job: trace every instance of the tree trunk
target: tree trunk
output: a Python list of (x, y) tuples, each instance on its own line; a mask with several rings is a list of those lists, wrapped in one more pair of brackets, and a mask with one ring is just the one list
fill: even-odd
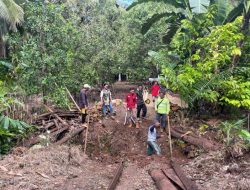
[(0, 36), (0, 58), (5, 58), (6, 56), (6, 50), (5, 43), (3, 39), (3, 36)]
[(171, 130), (171, 136), (175, 137), (189, 143), (201, 148), (202, 148), (207, 151), (214, 150), (218, 150), (220, 149), (220, 145), (214, 142), (204, 138), (200, 137), (196, 137), (189, 135), (183, 135), (186, 133), (178, 131), (173, 128)]

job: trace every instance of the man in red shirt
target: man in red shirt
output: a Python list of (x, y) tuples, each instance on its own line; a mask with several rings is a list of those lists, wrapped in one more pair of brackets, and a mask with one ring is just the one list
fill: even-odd
[(129, 113), (130, 116), (129, 117), (131, 121), (130, 126), (129, 124), (129, 128), (131, 128), (133, 124), (134, 122), (135, 124), (135, 111), (137, 99), (137, 96), (134, 90), (134, 88), (131, 88), (129, 93), (126, 97), (125, 101), (126, 103), (126, 108)]
[(157, 81), (155, 81), (153, 86), (151, 87), (152, 97), (153, 98), (153, 102), (155, 102), (155, 99), (158, 97), (160, 89), (160, 86), (159, 86)]

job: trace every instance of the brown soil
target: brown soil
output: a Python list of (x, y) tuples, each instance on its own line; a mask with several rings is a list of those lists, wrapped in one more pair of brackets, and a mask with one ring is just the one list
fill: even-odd
[[(125, 161), (125, 166), (120, 181), (117, 186), (117, 190), (157, 190), (148, 172), (152, 169), (169, 167), (169, 160), (170, 156), (169, 151), (168, 137), (166, 132), (163, 138), (159, 139), (158, 143), (161, 147), (163, 156), (160, 157), (156, 156), (147, 157), (146, 152), (147, 128), (153, 123), (155, 115), (152, 103), (148, 106), (148, 115), (147, 119), (142, 121), (140, 129), (132, 128), (123, 125), (125, 113), (125, 111), (122, 105), (114, 107), (117, 114), (114, 119), (104, 119), (101, 123), (97, 122), (92, 124), (89, 131), (87, 150), (87, 156), (83, 154), (83, 146), (78, 144), (80, 142), (77, 138), (67, 144), (60, 146), (35, 149), (36, 148), (27, 149), (20, 147), (14, 149), (11, 154), (4, 157), (0, 161), (0, 189), (7, 190), (15, 190), (19, 189), (28, 190), (36, 189), (57, 190), (69, 190), (82, 189), (87, 190), (106, 189), (111, 181), (116, 169), (120, 161)], [(182, 142), (173, 138), (173, 156), (176, 161), (183, 165), (186, 174), (194, 179), (201, 189), (215, 190), (234, 189), (246, 189), (250, 186), (242, 186), (249, 183), (249, 157), (245, 160), (239, 161), (238, 166), (241, 170), (235, 172), (230, 170), (230, 164), (225, 164), (222, 160), (223, 156), (221, 152), (214, 152), (210, 154), (201, 154), (199, 149), (192, 147), (193, 152), (197, 152), (198, 157), (192, 160), (187, 158), (184, 147), (188, 147)], [(114, 98), (124, 99), (125, 95), (133, 85), (123, 83), (114, 85)], [(198, 124), (190, 121), (185, 123), (197, 128)], [(214, 133), (209, 134), (213, 140)], [(178, 101), (176, 96), (174, 96), (174, 101)], [(172, 119), (171, 125), (176, 125)]]

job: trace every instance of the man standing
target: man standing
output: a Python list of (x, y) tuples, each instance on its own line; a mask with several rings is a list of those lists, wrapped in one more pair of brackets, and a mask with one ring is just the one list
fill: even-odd
[[(126, 108), (129, 113), (129, 117), (131, 121), (130, 125), (128, 126), (130, 129), (135, 121), (135, 110), (137, 98), (136, 94), (134, 90), (134, 88), (131, 88), (129, 93), (126, 97), (125, 101), (126, 103)], [(137, 128), (140, 126), (136, 126)]]
[(151, 125), (148, 129), (148, 133), (147, 146), (147, 155), (149, 156), (155, 153), (158, 155), (161, 155), (161, 150), (157, 143), (156, 144), (156, 139), (161, 137), (164, 135), (157, 135), (157, 130), (155, 129), (160, 127), (160, 123), (157, 121), (156, 120), (155, 124)]
[(156, 118), (157, 121), (160, 122), (161, 126), (161, 132), (166, 129), (166, 124), (167, 114), (169, 114), (170, 109), (170, 105), (169, 100), (165, 97), (165, 93), (164, 91), (160, 91), (158, 99), (157, 99), (155, 104)]
[(156, 100), (159, 94), (160, 88), (160, 86), (159, 86), (157, 81), (155, 81), (153, 86), (151, 87), (152, 99), (153, 97), (153, 102), (155, 102), (155, 98)]
[(107, 115), (107, 113), (108, 109), (111, 115), (113, 113), (112, 100), (111, 92), (108, 88), (108, 84), (104, 84), (104, 87), (101, 92), (100, 96), (102, 104), (103, 108), (102, 106), (103, 109), (102, 109), (104, 117), (108, 116)]
[(86, 121), (87, 112), (89, 104), (88, 106), (88, 100), (87, 93), (90, 88), (91, 87), (87, 84), (84, 84), (84, 85), (81, 91), (80, 92), (80, 106), (82, 118), (82, 123), (85, 123)]
[(147, 108), (144, 101), (144, 93), (143, 86), (141, 85), (139, 85), (136, 93), (137, 95), (137, 117), (138, 121), (140, 118), (140, 114), (142, 109), (142, 118), (145, 118), (147, 113)]

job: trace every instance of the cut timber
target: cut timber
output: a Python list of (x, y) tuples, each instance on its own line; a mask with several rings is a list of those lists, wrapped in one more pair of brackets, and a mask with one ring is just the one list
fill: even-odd
[(56, 139), (58, 135), (65, 131), (69, 129), (69, 126), (66, 126), (50, 134), (50, 135), (51, 138), (55, 138)]
[(201, 137), (187, 136), (189, 135), (183, 136), (184, 132), (182, 133), (181, 134), (178, 130), (178, 133), (173, 127), (171, 130), (171, 135), (176, 138), (181, 139), (189, 143), (202, 148), (207, 151), (212, 150), (218, 150), (220, 147), (221, 146), (217, 143)]
[(53, 122), (51, 122), (47, 124), (42, 128), (40, 129), (43, 129), (47, 130), (51, 127), (55, 125), (55, 123)]
[(63, 120), (56, 114), (55, 114), (51, 108), (46, 105), (44, 105), (47, 110), (52, 113), (53, 113), (53, 114), (62, 124), (67, 125), (67, 123)]
[(123, 167), (123, 162), (121, 162), (117, 169), (113, 179), (112, 180), (108, 188), (108, 190), (115, 190), (115, 188), (117, 184), (122, 173), (123, 169), (124, 165)]
[(178, 164), (177, 164), (173, 161), (171, 161), (171, 165), (177, 175), (183, 184), (185, 186), (186, 190), (198, 190), (198, 188), (195, 183), (195, 182), (190, 179), (185, 175), (183, 171)]
[(66, 142), (80, 133), (87, 128), (79, 128), (73, 131), (69, 134), (60, 140), (53, 144), (57, 145), (60, 145)]
[(177, 190), (177, 189), (171, 182), (164, 174), (160, 169), (154, 169), (156, 170), (152, 170), (150, 173), (151, 176), (155, 182), (158, 189), (161, 190)]
[(183, 184), (176, 174), (174, 170), (170, 168), (166, 169), (162, 169), (163, 172), (166, 176), (167, 177), (171, 180), (172, 184), (173, 183), (183, 190), (186, 190), (185, 186)]
[[(54, 139), (58, 138), (56, 136), (69, 129), (69, 126), (66, 126), (50, 134), (49, 135), (50, 138), (56, 138)], [(40, 142), (40, 137), (38, 136), (34, 138), (29, 140), (29, 141), (25, 146), (31, 147), (32, 146)]]

